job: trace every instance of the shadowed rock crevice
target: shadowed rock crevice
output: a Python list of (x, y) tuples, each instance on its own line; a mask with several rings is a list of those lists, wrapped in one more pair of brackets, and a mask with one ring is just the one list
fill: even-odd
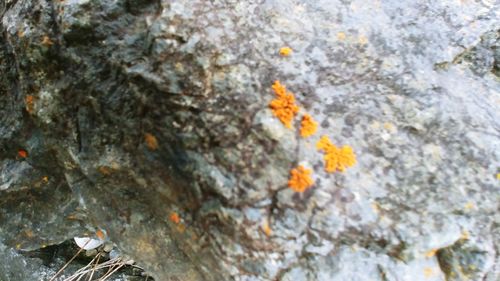
[[(0, 235), (1, 255), (38, 266), (37, 258), (21, 257), (15, 251), (34, 251), (103, 229), (119, 249), (159, 280), (236, 280), (240, 281), (289, 280), (409, 280), (458, 280), (466, 275), (491, 281), (498, 279), (498, 191), (499, 144), (498, 87), (498, 4), (488, 1), (422, 2), (408, 1), (265, 1), (193, 0), (159, 1), (121, 0), (109, 2), (89, 0), (66, 1), (20, 0), (0, 3)], [(343, 172), (326, 172), (324, 155), (315, 146), (324, 134), (338, 147), (349, 145), (356, 155), (357, 164)], [(295, 98), (300, 109), (292, 124), (293, 130), (287, 129), (268, 108), (275, 95), (270, 86), (278, 79)], [(287, 188), (291, 170), (301, 164), (311, 169), (314, 184), (302, 194)], [(317, 133), (307, 139), (300, 137), (300, 120), (307, 113), (319, 124)], [(279, 49), (288, 45), (293, 51), (289, 56), (279, 56)], [(3, 272), (15, 271), (2, 263)]]

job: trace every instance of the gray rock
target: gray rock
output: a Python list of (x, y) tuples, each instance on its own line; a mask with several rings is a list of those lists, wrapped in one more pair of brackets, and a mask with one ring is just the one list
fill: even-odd
[[(265, 1), (201, 0), (152, 1), (134, 0), (98, 1), (13, 0), (0, 3), (0, 238), (7, 251), (36, 249), (104, 229), (121, 252), (133, 258), (158, 280), (412, 280), (482, 280), (499, 280), (499, 191), (500, 153), (499, 18), (500, 4), (495, 1), (307, 1), (269, 0)], [(350, 145), (356, 154), (358, 164), (344, 172), (326, 173), (322, 155), (315, 146), (321, 135), (328, 135), (337, 146)], [(283, 126), (267, 107), (274, 97), (270, 87), (278, 79), (294, 94), (301, 110), (291, 131)], [(300, 164), (312, 168), (315, 185), (304, 193), (296, 193), (287, 187), (290, 170)], [(305, 140), (298, 135), (300, 117), (308, 112), (320, 125), (315, 135)], [(294, 51), (288, 58), (277, 54), (286, 45)], [(28, 151), (25, 158), (17, 156), (19, 148)], [(11, 264), (0, 263), (7, 273)], [(17, 280), (32, 280), (27, 274)]]

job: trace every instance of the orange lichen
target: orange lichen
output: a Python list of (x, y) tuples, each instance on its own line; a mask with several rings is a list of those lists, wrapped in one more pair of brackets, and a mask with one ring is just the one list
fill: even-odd
[(105, 234), (102, 230), (98, 229), (96, 232), (96, 236), (101, 240), (104, 240), (105, 238)]
[(302, 119), (301, 123), (301, 127), (300, 132), (301, 137), (305, 138), (310, 136), (316, 133), (318, 125), (318, 124), (309, 114), (305, 114)]
[(144, 137), (147, 147), (151, 150), (156, 150), (158, 147), (158, 142), (156, 138), (156, 137), (149, 133), (145, 133)]
[(34, 110), (34, 97), (31, 95), (27, 95), (25, 98), (25, 106), (28, 113), (32, 114)]
[(291, 173), (291, 176), (288, 182), (288, 186), (293, 190), (296, 192), (303, 192), (312, 186), (314, 182), (313, 181), (311, 177), (312, 172), (311, 170), (306, 168), (301, 165), (300, 165), (296, 168), (291, 170), (290, 175)]
[(275, 93), (277, 98), (271, 101), (269, 105), (274, 115), (288, 128), (292, 129), (292, 123), (294, 116), (299, 112), (299, 107), (295, 103), (295, 98), (293, 94), (289, 92), (287, 92), (286, 87), (282, 85), (279, 81), (275, 81), (272, 88)]
[(272, 232), (271, 228), (270, 228), (268, 220), (264, 220), (262, 223), (261, 227), (263, 231), (266, 235), (266, 236), (270, 236)]
[(351, 147), (346, 145), (341, 148), (336, 147), (327, 136), (323, 136), (318, 142), (316, 146), (318, 150), (324, 150), (325, 170), (330, 173), (337, 171), (343, 172), (349, 167), (353, 166), (356, 162), (355, 155)]
[(23, 149), (19, 149), (18, 152), (18, 156), (22, 158), (27, 158), (28, 156), (28, 155), (27, 151)]
[(180, 217), (176, 212), (172, 212), (169, 217), (170, 221), (171, 221), (176, 224), (179, 224), (180, 222)]
[(289, 47), (282, 47), (281, 49), (280, 47), (279, 53), (281, 56), (285, 56), (285, 57), (290, 55), (292, 53), (292, 49)]
[(48, 176), (44, 176), (43, 178), (42, 176), (42, 180), (44, 183), (48, 183), (49, 179)]

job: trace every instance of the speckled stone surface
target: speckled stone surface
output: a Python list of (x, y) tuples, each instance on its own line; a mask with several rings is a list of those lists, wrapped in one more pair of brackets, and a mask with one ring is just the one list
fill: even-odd
[[(499, 243), (500, 161), (500, 5), (497, 1), (447, 0), (442, 1), (282, 0), (181, 0), (169, 1), (121, 0), (107, 1), (85, 0), (8, 0), (0, 2), (0, 241), (12, 249), (33, 250), (103, 228), (118, 247), (159, 280), (233, 280), (237, 281), (332, 280), (480, 280), (495, 281), (500, 279)], [(322, 155), (314, 145), (325, 134), (337, 145), (351, 145), (357, 157), (356, 165), (344, 172), (326, 173)], [(294, 95), (301, 109), (291, 131), (273, 116), (267, 105), (274, 97), (270, 85), (279, 79)], [(313, 169), (314, 186), (302, 194), (287, 188), (289, 171), (300, 164)], [(300, 117), (307, 112), (320, 124), (317, 134), (305, 140), (299, 136)], [(287, 57), (279, 56), (279, 48), (288, 46), (294, 51)], [(27, 158), (19, 155), (20, 148), (28, 152)], [(176, 213), (181, 221), (170, 219)]]

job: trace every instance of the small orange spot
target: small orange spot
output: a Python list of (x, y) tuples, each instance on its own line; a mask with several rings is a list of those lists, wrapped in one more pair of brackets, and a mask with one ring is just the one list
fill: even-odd
[(289, 47), (282, 47), (281, 49), (280, 47), (279, 53), (280, 55), (285, 57), (290, 55), (292, 53), (292, 49)]
[(42, 40), (41, 44), (45, 46), (49, 46), (53, 45), (53, 43), (50, 38), (46, 35), (45, 35)]
[(22, 158), (27, 158), (28, 156), (28, 155), (27, 151), (23, 149), (19, 149), (18, 152), (18, 156)]
[(496, 179), (499, 180), (500, 180), (500, 173), (497, 173), (496, 175)]
[(338, 32), (337, 35), (337, 39), (341, 41), (345, 40), (346, 38), (346, 34), (343, 32)]
[(425, 254), (426, 258), (430, 258), (436, 255), (436, 254), (438, 250), (439, 249), (433, 249), (429, 251)]
[(47, 176), (43, 176), (45, 177), (42, 177), (42, 181), (45, 183), (48, 183), (49, 180)]
[(295, 103), (295, 98), (293, 94), (289, 92), (287, 92), (286, 87), (282, 85), (279, 81), (275, 81), (272, 88), (275, 93), (277, 98), (271, 101), (269, 105), (274, 115), (288, 128), (292, 129), (292, 123), (294, 116), (299, 112), (299, 107)]
[(300, 131), (301, 137), (305, 138), (310, 136), (316, 133), (318, 125), (318, 124), (309, 114), (305, 114), (302, 119), (301, 123), (301, 127)]
[(172, 212), (169, 217), (170, 221), (171, 221), (176, 224), (179, 224), (180, 223), (180, 219), (179, 215), (175, 212)]
[(318, 142), (316, 146), (318, 150), (324, 150), (325, 170), (330, 173), (337, 171), (343, 172), (349, 167), (353, 166), (356, 162), (355, 155), (351, 147), (346, 145), (341, 148), (336, 147), (327, 136), (323, 136)]
[(27, 112), (31, 114), (34, 112), (34, 97), (31, 95), (27, 95), (25, 98), (25, 107)]
[(149, 133), (145, 133), (144, 137), (147, 147), (151, 150), (156, 150), (158, 147), (158, 142), (156, 138), (156, 137)]
[(312, 186), (314, 182), (313, 181), (311, 177), (312, 172), (311, 170), (306, 168), (301, 165), (300, 165), (296, 168), (291, 170), (290, 175), (291, 173), (291, 176), (288, 182), (288, 186), (293, 190), (296, 192), (303, 192)]
[(96, 231), (96, 236), (101, 240), (105, 240), (105, 235), (103, 231), (99, 229)]
[(261, 227), (263, 231), (266, 235), (267, 236), (269, 237), (271, 235), (272, 231), (269, 225), (269, 222), (266, 220), (264, 220)]

